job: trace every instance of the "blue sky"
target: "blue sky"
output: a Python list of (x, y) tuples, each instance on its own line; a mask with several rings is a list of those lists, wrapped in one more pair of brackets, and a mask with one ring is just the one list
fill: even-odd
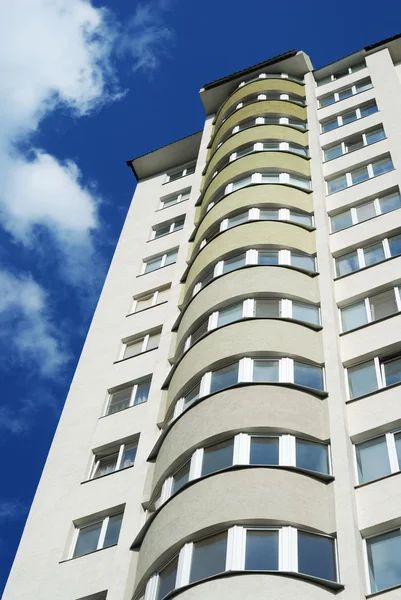
[(198, 92), (203, 84), (291, 49), (305, 50), (316, 68), (401, 31), (399, 0), (359, 3), (342, 0), (332, 3), (291, 1), (287, 4), (253, 0), (243, 3), (230, 0), (149, 0), (141, 2), (118, 0), (21, 0), (0, 5), (0, 376), (1, 380), (0, 433), (3, 484), (0, 490), (0, 592), (5, 583), (86, 333), (136, 182), (124, 161), (202, 129), (204, 115)]

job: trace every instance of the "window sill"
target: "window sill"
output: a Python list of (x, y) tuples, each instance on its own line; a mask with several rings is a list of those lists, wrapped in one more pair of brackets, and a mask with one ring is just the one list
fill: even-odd
[(147, 400), (142, 402), (128, 406), (125, 408), (115, 412), (108, 414), (102, 415), (102, 416), (98, 418), (101, 419), (113, 416), (113, 415), (118, 414), (127, 410), (134, 407), (139, 406), (146, 403), (147, 401)]
[(100, 476), (85, 480), (81, 481), (80, 485), (82, 485), (98, 480), (100, 480), (120, 472), (125, 471), (134, 467), (134, 464), (133, 464), (126, 467), (125, 467)]
[(395, 170), (394, 168), (387, 171), (379, 174), (362, 181), (333, 192), (328, 192), (326, 196), (329, 197), (337, 193), (343, 192), (356, 186), (369, 182), (378, 177), (385, 175), (394, 171)]
[(168, 302), (167, 300), (162, 302), (161, 302), (151, 306), (145, 308), (126, 315), (127, 318), (136, 314), (142, 313), (146, 311), (156, 307), (156, 306), (160, 306), (167, 303)]
[(401, 382), (398, 382), (393, 384), (373, 391), (357, 397), (355, 398), (350, 399), (346, 401), (346, 404), (350, 404), (352, 403), (382, 392), (401, 386)]
[(183, 200), (167, 206), (163, 206), (157, 209), (155, 212), (158, 212), (166, 209), (171, 208), (174, 206), (177, 206), (182, 204), (188, 201), (190, 199), (188, 198), (187, 200)]
[(401, 589), (401, 584), (398, 584), (398, 585), (387, 588), (384, 589), (377, 592), (371, 593), (366, 595), (366, 598), (373, 598), (382, 594), (393, 591), (399, 589)]
[(391, 318), (400, 314), (401, 314), (401, 312), (399, 311), (371, 322), (365, 324), (350, 330), (343, 332), (339, 334), (340, 336), (341, 337), (348, 334), (365, 329), (375, 324), (383, 322)]
[[(223, 145), (234, 136), (245, 131), (254, 127), (258, 127), (268, 125), (264, 123), (257, 123), (259, 124), (254, 123), (251, 127), (248, 127), (244, 129), (231, 134), (228, 138), (223, 141), (222, 144)], [(308, 127), (302, 128), (298, 126), (288, 124), (280, 123), (274, 124), (274, 125), (286, 127), (300, 131), (303, 133), (308, 133), (309, 131)], [(212, 158), (219, 148), (216, 148), (211, 155), (208, 161), (204, 170), (206, 172), (210, 163)], [(213, 143), (211, 141), (207, 146), (208, 151), (212, 147)]]
[(391, 478), (395, 476), (400, 475), (401, 471), (397, 471), (373, 480), (368, 481), (360, 484), (354, 485), (355, 489), (360, 489), (375, 483), (378, 482)]
[(392, 256), (381, 261), (379, 261), (371, 265), (366, 266), (346, 274), (334, 278), (334, 281), (338, 281), (355, 274), (361, 272), (363, 272), (376, 266), (382, 264), (400, 257), (401, 255), (401, 254), (397, 254), (399, 255)]
[(181, 228), (174, 231), (168, 233), (161, 236), (157, 237), (147, 240), (146, 244), (147, 243), (154, 242), (154, 241), (162, 239), (174, 234), (174, 233), (178, 233), (178, 232), (183, 230), (183, 228)]
[(158, 347), (147, 350), (133, 356), (127, 357), (113, 362), (113, 364), (118, 364), (134, 358), (136, 358), (145, 354), (149, 353), (158, 349)]
[(69, 562), (75, 560), (80, 559), (86, 556), (92, 555), (117, 546), (117, 543), (106, 547), (95, 550), (79, 556), (69, 558), (59, 561), (59, 564), (61, 564)]
[(158, 271), (159, 270), (173, 265), (177, 263), (175, 262), (173, 263), (168, 264), (170, 265), (164, 265), (153, 270), (153, 271), (142, 273), (136, 276), (137, 278), (142, 277), (146, 275), (150, 275), (150, 274)]

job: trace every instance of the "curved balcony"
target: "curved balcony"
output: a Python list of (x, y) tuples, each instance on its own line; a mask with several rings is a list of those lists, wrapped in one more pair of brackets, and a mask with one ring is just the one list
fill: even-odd
[(296, 144), (307, 147), (308, 143), (308, 133), (283, 125), (260, 125), (239, 132), (225, 141), (215, 153), (208, 164), (204, 172), (204, 182), (206, 183), (208, 179), (214, 172), (219, 163), (226, 157), (228, 158), (237, 148), (257, 142), (260, 140), (274, 140), (290, 142)]
[(243, 356), (262, 357), (301, 357), (312, 363), (319, 364), (323, 363), (323, 352), (320, 332), (308, 328), (293, 321), (268, 320), (240, 321), (216, 330), (193, 346), (171, 372), (168, 379), (168, 394), (166, 412), (169, 413), (169, 409), (180, 396), (206, 372), (234, 362)]
[(269, 270), (269, 277), (265, 276), (265, 266), (256, 266), (252, 268), (233, 271), (223, 277), (217, 278), (204, 288), (194, 297), (181, 314), (176, 326), (177, 332), (177, 346), (179, 345), (191, 327), (205, 315), (219, 307), (243, 298), (273, 295), (280, 297), (298, 298), (316, 305), (319, 301), (319, 288), (317, 278), (312, 278), (307, 274), (296, 270), (278, 266)]
[(209, 184), (202, 193), (201, 202), (202, 210), (212, 200), (214, 195), (223, 194), (225, 186), (240, 176), (244, 176), (249, 173), (262, 172), (267, 170), (295, 172), (304, 177), (310, 178), (310, 167), (308, 159), (288, 152), (279, 151), (263, 152), (264, 151), (249, 155), (239, 158), (222, 169), (218, 174)]
[(329, 438), (329, 427), (327, 415), (327, 404), (308, 391), (287, 387), (259, 385), (255, 384), (247, 386), (227, 389), (206, 398), (201, 402), (194, 404), (170, 425), (161, 436), (151, 454), (151, 458), (156, 460), (154, 475), (154, 481), (156, 485), (172, 465), (176, 464), (180, 456), (193, 450), (207, 440), (217, 439), (228, 432), (249, 431), (284, 431), (297, 432), (312, 439), (325, 440)]
[(141, 544), (137, 570), (138, 588), (153, 571), (162, 566), (164, 561), (174, 555), (186, 541), (216, 533), (234, 524), (251, 524), (255, 526), (273, 526), (279, 524), (289, 524), (328, 534), (335, 530), (335, 518), (332, 485), (328, 484), (302, 473), (277, 469), (254, 468), (216, 473), (187, 487), (165, 504), (134, 542), (134, 546)]
[(215, 128), (218, 128), (224, 118), (230, 110), (234, 108), (237, 104), (242, 102), (245, 98), (254, 94), (261, 94), (273, 91), (277, 91), (290, 94), (294, 94), (298, 96), (305, 97), (305, 88), (303, 84), (292, 81), (288, 79), (278, 78), (276, 79), (260, 79), (256, 81), (248, 83), (238, 88), (226, 99), (219, 109), (215, 117), (214, 122)]
[(197, 223), (197, 229), (193, 240), (195, 248), (205, 236), (206, 232), (215, 224), (226, 217), (230, 213), (236, 210), (254, 207), (264, 204), (270, 204), (279, 207), (283, 206), (311, 213), (313, 212), (313, 200), (312, 195), (305, 191), (289, 186), (285, 186), (272, 184), (268, 185), (261, 184), (259, 185), (254, 185), (239, 189), (225, 196), (218, 202), (206, 213), (201, 221)]
[(287, 100), (259, 100), (254, 103), (239, 109), (227, 118), (219, 127), (214, 129), (213, 136), (210, 145), (210, 151), (208, 160), (213, 153), (223, 135), (243, 120), (254, 116), (256, 117), (262, 114), (269, 113), (289, 116), (305, 121), (307, 118), (306, 108), (300, 106)]
[(243, 250), (250, 248), (265, 247), (269, 245), (284, 248), (291, 248), (310, 255), (315, 252), (315, 234), (304, 228), (284, 221), (252, 221), (227, 230), (223, 233), (210, 241), (194, 259), (185, 276), (185, 295), (189, 291), (200, 276), (208, 267), (214, 264), (220, 259), (231, 253), (239, 254)]

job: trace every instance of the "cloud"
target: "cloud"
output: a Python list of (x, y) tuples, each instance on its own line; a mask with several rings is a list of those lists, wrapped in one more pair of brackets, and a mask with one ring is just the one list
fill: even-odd
[(22, 516), (26, 514), (28, 511), (27, 507), (18, 500), (14, 500), (10, 501), (4, 501), (0, 502), (0, 522), (9, 521), (13, 521), (18, 519)]
[[(0, 345), (3, 365), (9, 368), (18, 363), (22, 363), (30, 365), (32, 369), (38, 370), (44, 377), (53, 377), (69, 361), (69, 354), (65, 351), (62, 339), (51, 322), (51, 312), (45, 292), (31, 277), (25, 275), (18, 277), (4, 270), (0, 271)], [(9, 429), (15, 429), (16, 425), (12, 423), (11, 416), (3, 412), (4, 418), (9, 420)]]

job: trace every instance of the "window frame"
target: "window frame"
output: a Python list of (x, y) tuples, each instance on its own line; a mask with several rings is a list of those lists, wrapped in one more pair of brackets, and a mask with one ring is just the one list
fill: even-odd
[[(193, 175), (196, 169), (196, 161), (191, 161), (187, 163), (185, 163), (182, 167), (178, 167), (167, 172), (165, 176), (165, 180), (163, 185), (177, 180), (187, 176), (188, 175)], [(180, 173), (182, 174), (180, 176), (173, 179), (170, 177)], [(191, 170), (193, 167), (193, 171)]]
[[(145, 403), (148, 398), (144, 401), (137, 403), (135, 401), (138, 390), (141, 385), (149, 382), (149, 392), (152, 379), (152, 376), (146, 378), (135, 381), (135, 383), (116, 389), (112, 392), (108, 392), (108, 396), (104, 412), (103, 417), (110, 416), (134, 406), (138, 406)], [(131, 393), (129, 402), (128, 406), (115, 412), (109, 413), (109, 410), (112, 404), (112, 400), (113, 394), (123, 391), (131, 388)]]
[[(124, 510), (119, 510), (116, 512), (112, 512), (101, 518), (95, 518), (87, 522), (84, 521), (81, 525), (74, 525), (74, 533), (72, 537), (71, 547), (69, 552), (68, 559), (74, 559), (83, 557), (103, 549), (109, 548), (117, 545), (118, 541), (110, 546), (104, 546), (104, 545), (111, 516), (112, 517), (121, 515), (121, 520), (119, 534), (120, 536), (122, 522), (124, 514)], [(101, 523), (100, 531), (96, 549), (80, 555), (75, 557), (75, 551), (78, 543), (79, 535), (81, 530), (92, 525), (96, 525), (97, 523)]]
[(357, 63), (353, 66), (347, 67), (346, 68), (348, 72), (341, 75), (337, 77), (335, 72), (321, 79), (316, 81), (317, 87), (330, 83), (334, 81), (337, 81), (350, 74), (353, 74), (360, 71), (367, 67), (366, 63), (364, 60), (363, 63)]
[[(165, 222), (159, 223), (153, 226), (152, 225), (149, 241), (154, 241), (152, 240), (160, 239), (175, 232), (183, 229), (185, 224), (185, 214), (183, 215), (179, 215), (174, 218), (174, 220)], [(169, 231), (161, 235), (157, 236), (157, 231), (164, 228), (168, 226), (169, 227)], [(176, 227), (178, 223), (182, 223), (181, 227)]]
[[(330, 162), (336, 159), (361, 149), (379, 142), (383, 140), (387, 137), (385, 133), (384, 128), (382, 124), (370, 129), (360, 132), (322, 148), (323, 156), (323, 162)], [(348, 144), (360, 136), (361, 140), (362, 146), (354, 149), (348, 150)], [(327, 158), (326, 153), (328, 150), (332, 150), (337, 147), (341, 147), (341, 154), (332, 158)], [(377, 133), (383, 133), (383, 137), (378, 140), (373, 141), (369, 143), (368, 138), (369, 134), (374, 134)]]
[[(142, 261), (142, 266), (140, 275), (150, 274), (151, 273), (165, 267), (165, 266), (169, 266), (173, 264), (176, 264), (178, 255), (179, 247), (175, 247), (162, 253), (149, 258)], [(160, 266), (159, 266), (154, 269), (150, 271), (146, 271), (147, 266), (150, 262), (155, 260), (161, 258), (161, 262)], [(166, 264), (169, 255), (176, 253), (174, 262)]]
[[(157, 336), (161, 336), (162, 328), (160, 325), (160, 327), (142, 334), (136, 334), (132, 337), (126, 338), (126, 341), (122, 340), (122, 348), (119, 357), (117, 361), (127, 360), (131, 358), (134, 358), (148, 351), (154, 350), (158, 348), (158, 345), (155, 347), (148, 350), (149, 342), (150, 344), (151, 339)], [(125, 356), (126, 351), (131, 344), (139, 343), (142, 339), (141, 351), (131, 356)]]
[[(388, 173), (394, 170), (394, 165), (390, 154), (381, 157), (377, 157), (369, 162), (356, 165), (351, 170), (341, 173), (332, 175), (326, 179), (326, 195), (331, 195), (345, 190), (358, 184), (363, 183), (381, 175)], [(376, 175), (374, 171), (374, 166), (384, 161), (389, 161), (393, 167), (388, 170)], [(363, 169), (367, 169), (367, 179), (353, 183), (352, 174)], [(330, 189), (330, 184), (337, 179), (345, 178), (346, 182), (345, 187), (332, 191)]]
[[(401, 255), (401, 253), (392, 255), (390, 247), (390, 240), (401, 235), (401, 233), (397, 233), (394, 235), (380, 239), (375, 242), (369, 243), (365, 246), (359, 247), (337, 256), (333, 257), (334, 261), (334, 271), (336, 275), (335, 279), (351, 275), (365, 268), (372, 267), (378, 264), (380, 264), (390, 259)], [(337, 260), (348, 255), (356, 253), (359, 268), (344, 274), (338, 274), (337, 264)], [(384, 258), (371, 264), (366, 264), (365, 251), (373, 246), (377, 246), (381, 244), (384, 256)]]
[[(176, 194), (165, 196), (160, 198), (160, 205), (157, 211), (165, 209), (190, 199), (191, 187), (187, 189), (182, 191)], [(176, 198), (176, 201), (169, 204), (165, 207), (165, 203)]]
[[(135, 435), (135, 438), (125, 441), (118, 445), (110, 447), (107, 454), (99, 454), (99, 452), (92, 451), (91, 463), (87, 480), (88, 481), (99, 479), (103, 477), (134, 466), (139, 442), (139, 437)], [(117, 454), (116, 462), (114, 470), (102, 475), (96, 475), (100, 464), (102, 460), (107, 458)], [(136, 449), (133, 463), (125, 467), (121, 467), (122, 462), (125, 450), (129, 447), (135, 447)], [(106, 450), (102, 451), (106, 453)]]
[[(401, 359), (401, 350), (397, 353), (392, 353), (391, 355), (377, 356), (367, 360), (357, 363), (345, 368), (346, 379), (346, 383), (348, 399), (350, 401), (356, 400), (370, 394), (377, 393), (388, 388), (401, 384), (401, 380), (395, 383), (387, 385), (384, 370), (384, 365), (388, 362)], [(376, 377), (377, 389), (365, 393), (359, 396), (351, 397), (348, 371), (354, 367), (368, 363), (373, 361), (375, 374)]]
[[(356, 443), (353, 443), (353, 452), (355, 475), (355, 486), (364, 486), (375, 482), (387, 477), (401, 472), (401, 460), (399, 460), (396, 448), (395, 435), (397, 434), (401, 434), (401, 429), (396, 429), (389, 432), (377, 435), (368, 438)], [(359, 479), (358, 467), (357, 450), (358, 445), (381, 438), (385, 439), (387, 454), (389, 461), (390, 471), (390, 475), (384, 475), (375, 479), (371, 479), (367, 481), (361, 482)]]
[[(357, 301), (338, 307), (340, 319), (340, 327), (341, 333), (348, 333), (360, 328), (382, 320), (383, 317), (378, 319), (373, 319), (372, 314), (371, 299), (387, 292), (393, 291), (397, 310), (393, 313), (385, 317), (384, 318), (389, 318), (396, 315), (401, 312), (401, 293), (400, 291), (401, 285), (397, 285), (390, 288), (386, 288), (380, 292), (372, 293)], [(364, 302), (365, 315), (368, 322), (364, 325), (355, 327), (355, 328), (344, 330), (342, 319), (342, 310)]]
[[(341, 101), (373, 88), (373, 85), (370, 77), (367, 77), (360, 80), (349, 86), (343, 87), (333, 92), (326, 94), (317, 97), (318, 105), (318, 109), (326, 108)], [(334, 97), (334, 100), (328, 104), (322, 104), (321, 102), (324, 98), (328, 98), (330, 97)], [(340, 99), (340, 95), (350, 90), (351, 91), (350, 95)], [(358, 90), (357, 87), (362, 86), (367, 84), (370, 83), (369, 87), (362, 90)]]
[(377, 537), (390, 533), (397, 531), (401, 531), (401, 527), (395, 527), (397, 528), (388, 529), (363, 538), (363, 547), (364, 551), (363, 554), (364, 556), (365, 572), (367, 588), (370, 594), (375, 594), (384, 593), (393, 589), (396, 589), (400, 584), (393, 586), (383, 588), (377, 591), (372, 590), (369, 572), (369, 562), (368, 545), (368, 541)]
[[(394, 191), (383, 195), (377, 196), (372, 199), (364, 199), (356, 205), (350, 207), (343, 211), (330, 216), (330, 234), (338, 233), (358, 224), (360, 224), (377, 217), (392, 212), (401, 208), (401, 195), (398, 191)], [(348, 212), (350, 212), (351, 220), (351, 225), (342, 228), (335, 231), (332, 225), (332, 221), (333, 217), (339, 216)], [(396, 194), (400, 199), (400, 206), (388, 211), (383, 212), (381, 206), (380, 201), (385, 199)], [(373, 204), (375, 215), (359, 222), (358, 217), (357, 210), (361, 207), (368, 204)]]
[[(169, 300), (163, 300), (162, 302), (158, 302), (160, 293), (166, 292), (171, 289), (171, 284), (169, 284), (160, 287), (153, 291), (145, 292), (133, 298), (132, 312), (129, 313), (130, 315), (142, 312), (160, 304), (167, 302)], [(150, 305), (144, 308), (137, 310), (138, 304), (141, 300), (147, 298), (152, 298)]]

